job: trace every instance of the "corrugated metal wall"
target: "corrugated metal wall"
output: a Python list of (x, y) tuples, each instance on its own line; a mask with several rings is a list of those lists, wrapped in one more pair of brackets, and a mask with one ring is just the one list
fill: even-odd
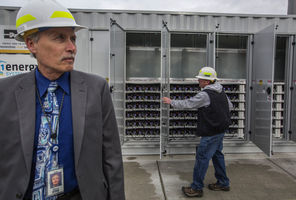
[(275, 24), (278, 26), (277, 33), (296, 33), (296, 17), (283, 15), (282, 16), (268, 15), (248, 15), (214, 14), (190, 13), (157, 12), (143, 12), (139, 11), (135, 12), (127, 11), (114, 11), (90, 10), (86, 12), (82, 10), (73, 10), (74, 15), (78, 22), (91, 28), (109, 28), (109, 19), (112, 18), (126, 30), (146, 30), (157, 31), (161, 30), (163, 20), (167, 22), (168, 26), (171, 31), (183, 31), (206, 32), (212, 32), (245, 33), (254, 33), (271, 24)]
[[(152, 31), (161, 30), (163, 20), (167, 22), (170, 30), (175, 31), (186, 31), (209, 32), (217, 31), (218, 32), (241, 33), (254, 33), (273, 23), (278, 24), (278, 33), (296, 33), (296, 16), (292, 15), (262, 15), (230, 14), (196, 13), (175, 12), (135, 11), (98, 10), (85, 10), (73, 9), (72, 12), (75, 18), (79, 24), (86, 26), (92, 29), (109, 29), (110, 19), (111, 18), (115, 20), (126, 30), (150, 30)], [(15, 19), (18, 8), (14, 7), (0, 7), (0, 25), (15, 25)]]
[[(110, 27), (110, 17), (114, 20), (124, 29), (128, 31), (155, 31), (160, 32), (163, 26), (163, 21), (165, 21), (170, 31), (195, 32), (239, 33), (245, 33), (250, 34), (258, 32), (271, 24), (276, 24), (277, 29), (276, 34), (296, 34), (296, 16), (292, 16), (284, 15), (280, 16), (272, 15), (252, 15), (224, 14), (202, 13), (169, 12), (141, 11), (127, 11), (105, 10), (87, 10), (73, 9), (72, 12), (78, 24), (88, 26), (90, 31), (85, 30), (77, 32), (78, 38), (77, 43), (78, 49), (78, 53), (76, 57), (76, 68), (83, 71), (101, 74), (108, 78), (108, 70), (109, 56), (98, 62), (94, 59), (96, 55), (101, 54), (107, 55), (109, 52), (110, 34), (108, 34)], [(17, 12), (19, 8), (15, 7), (0, 7), (0, 25), (14, 25)], [(97, 47), (93, 47), (94, 42), (90, 42), (90, 38), (101, 41), (107, 41), (102, 43), (98, 43)], [(102, 34), (94, 33), (101, 30)]]
[[(121, 27), (127, 31), (155, 31), (160, 32), (163, 26), (163, 21), (165, 21), (170, 31), (193, 32), (241, 33), (251, 34), (259, 31), (272, 24), (276, 24), (277, 29), (275, 34), (296, 34), (296, 16), (292, 15), (284, 15), (280, 16), (272, 15), (252, 15), (200, 13), (171, 12), (139, 11), (127, 11), (105, 10), (89, 10), (73, 9), (71, 11), (76, 19), (77, 23), (89, 27), (90, 31), (82, 30), (77, 33), (78, 38), (77, 42), (78, 52), (75, 63), (78, 69), (86, 72), (90, 72), (103, 75), (108, 78), (109, 65), (109, 57), (107, 56), (99, 62), (94, 58), (98, 55), (108, 55), (109, 51), (110, 35), (109, 31), (110, 27), (110, 18), (116, 21)], [(15, 7), (0, 7), (0, 25), (14, 25), (17, 12), (19, 8)], [(96, 47), (93, 46), (94, 42), (90, 42), (90, 38), (99, 41), (105, 41), (96, 43)], [(99, 35), (97, 31), (101, 32)]]

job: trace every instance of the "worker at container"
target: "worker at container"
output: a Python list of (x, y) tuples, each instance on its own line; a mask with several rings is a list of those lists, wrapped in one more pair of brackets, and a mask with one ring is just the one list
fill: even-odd
[[(109, 200), (125, 200), (124, 190), (123, 167), (121, 149), (118, 131), (112, 102), (107, 82), (101, 77), (73, 70), (74, 61), (76, 52), (76, 32), (84, 27), (77, 25), (71, 13), (64, 7), (53, 0), (33, 0), (19, 10), (16, 19), (17, 34), (15, 39), (25, 42), (29, 50), (37, 60), (38, 65), (37, 69), (31, 72), (0, 80), (0, 165), (0, 200), (7, 200), (21, 199), (26, 200), (82, 200), (92, 200), (96, 199)], [(50, 187), (50, 179), (54, 174), (60, 174), (60, 185), (56, 187)]]
[(203, 67), (197, 76), (199, 85), (202, 89), (202, 91), (198, 93), (193, 97), (183, 100), (172, 100), (167, 97), (163, 97), (163, 102), (170, 105), (175, 108), (182, 109), (197, 109), (198, 113), (197, 126), (197, 136), (201, 136), (200, 144), (196, 147), (196, 159), (193, 174), (193, 181), (190, 187), (182, 187), (182, 190), (185, 195), (189, 197), (203, 197), (204, 178), (210, 161), (212, 159), (215, 170), (215, 175), (217, 182), (208, 185), (208, 189), (216, 191), (230, 191), (229, 180), (226, 174), (226, 170), (224, 156), (222, 152), (223, 146), (223, 137), (230, 124), (230, 109), (232, 109), (232, 104), (224, 92), (222, 85), (217, 82), (217, 75), (215, 70), (210, 67)]

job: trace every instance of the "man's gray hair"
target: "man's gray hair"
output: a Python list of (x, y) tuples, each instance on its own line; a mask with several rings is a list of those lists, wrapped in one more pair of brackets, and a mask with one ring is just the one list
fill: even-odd
[[(40, 32), (38, 32), (40, 31), (36, 32), (27, 36), (28, 39), (30, 39), (35, 43), (37, 43), (39, 41), (40, 35), (39, 37), (40, 33), (39, 35)], [(32, 55), (35, 59), (36, 57), (37, 56), (33, 53), (31, 53), (31, 57)]]

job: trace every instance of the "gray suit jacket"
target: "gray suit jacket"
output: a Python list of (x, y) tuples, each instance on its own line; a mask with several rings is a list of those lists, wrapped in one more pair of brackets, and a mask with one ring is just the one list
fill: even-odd
[[(112, 101), (109, 92), (109, 88), (107, 83), (104, 79), (97, 76), (75, 71), (70, 72), (73, 130), (74, 150), (76, 175), (82, 198), (85, 200), (125, 200), (124, 192), (123, 169), (121, 150), (118, 131)], [(22, 199), (28, 186), (30, 177), (35, 129), (36, 106), (35, 85), (35, 73), (33, 71), (28, 73), (2, 79), (0, 79), (0, 200), (7, 200)]]

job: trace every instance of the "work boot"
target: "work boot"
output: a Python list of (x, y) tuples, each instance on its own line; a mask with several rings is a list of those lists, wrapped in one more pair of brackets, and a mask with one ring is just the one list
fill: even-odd
[(209, 184), (208, 187), (210, 190), (217, 191), (230, 191), (230, 187), (228, 186), (222, 186), (216, 183), (212, 183), (214, 184)]
[(190, 187), (182, 187), (182, 190), (184, 194), (188, 197), (202, 197), (203, 195), (203, 190), (195, 190)]

